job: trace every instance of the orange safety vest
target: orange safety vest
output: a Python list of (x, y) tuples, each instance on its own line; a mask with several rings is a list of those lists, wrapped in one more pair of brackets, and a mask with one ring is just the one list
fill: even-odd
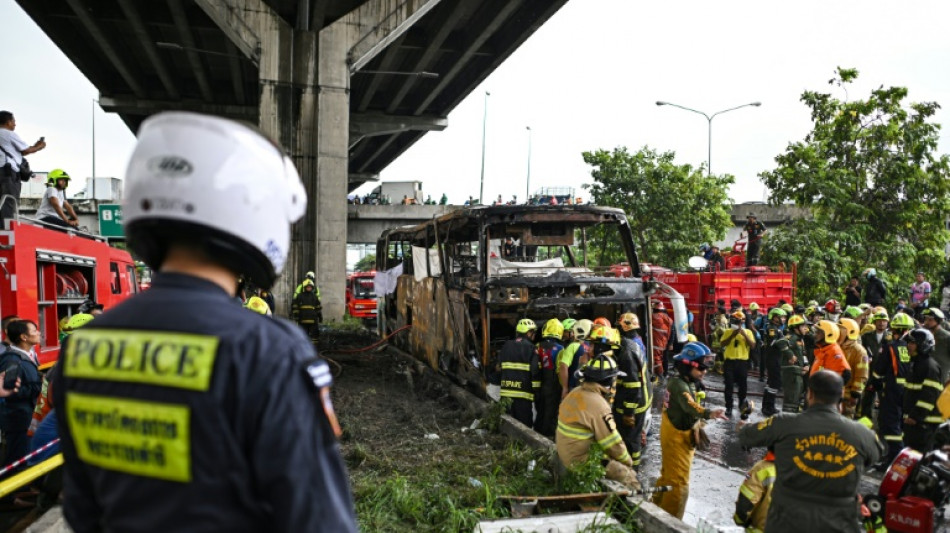
[(820, 370), (829, 370), (842, 375), (845, 370), (852, 370), (840, 346), (833, 342), (822, 347), (815, 347), (814, 352), (815, 359), (811, 367), (810, 376)]

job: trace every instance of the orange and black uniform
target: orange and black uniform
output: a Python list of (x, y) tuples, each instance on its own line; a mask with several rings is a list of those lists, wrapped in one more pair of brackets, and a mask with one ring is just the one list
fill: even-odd
[(125, 301), (67, 338), (60, 355), (61, 374), (52, 381), (64, 457), (64, 515), (75, 533), (99, 531), (164, 531), (217, 532), (302, 531), (353, 532), (357, 530), (349, 481), (336, 438), (339, 429), (329, 398), (332, 380), (327, 363), (316, 356), (311, 343), (296, 326), (287, 321), (248, 312), (215, 283), (184, 274), (159, 273), (150, 289)]
[(885, 463), (890, 464), (903, 447), (903, 399), (908, 376), (912, 370), (912, 362), (905, 341), (898, 339), (886, 341), (882, 348), (881, 356), (875, 358), (872, 364), (872, 375), (870, 383), (880, 396), (877, 424), (879, 436), (887, 448)]
[(836, 342), (822, 346), (816, 346), (813, 352), (814, 359), (811, 365), (809, 375), (813, 375), (820, 370), (828, 370), (836, 373), (840, 375), (845, 383), (849, 382), (852, 372), (846, 357), (841, 347)]
[(535, 397), (541, 386), (541, 370), (537, 353), (535, 346), (527, 336), (519, 334), (513, 339), (509, 340), (502, 346), (499, 356), (501, 370), (500, 397), (511, 399), (511, 404), (508, 410), (509, 414), (529, 428), (533, 427), (533, 412), (532, 407)]

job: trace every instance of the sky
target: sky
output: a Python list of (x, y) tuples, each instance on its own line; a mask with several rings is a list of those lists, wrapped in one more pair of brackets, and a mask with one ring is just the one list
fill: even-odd
[[(645, 145), (661, 151), (675, 150), (677, 162), (699, 165), (707, 161), (707, 121), (702, 115), (655, 103), (661, 100), (711, 113), (751, 102), (763, 103), (717, 116), (712, 123), (712, 171), (736, 176), (730, 195), (735, 202), (767, 201), (767, 192), (756, 175), (774, 167), (774, 157), (810, 131), (809, 110), (799, 101), (803, 90), (827, 91), (839, 98), (863, 99), (879, 85), (909, 87), (909, 101), (936, 101), (950, 106), (950, 43), (943, 25), (950, 17), (950, 1), (933, 0), (899, 3), (872, 0), (775, 2), (686, 0), (651, 2), (627, 0), (570, 0), (450, 114), (444, 132), (430, 132), (380, 174), (383, 181), (422, 180), (424, 192), (436, 199), (446, 192), (451, 203), (462, 203), (470, 195), (478, 197), (481, 177), (483, 118), (485, 126), (484, 198), (488, 201), (500, 195), (524, 197), (526, 188), (579, 186), (590, 181), (591, 168), (583, 162), (581, 152), (625, 146), (634, 151)], [(0, 108), (15, 112), (18, 132), (29, 144), (44, 135), (49, 147), (30, 158), (34, 170), (65, 169), (75, 177), (92, 176), (92, 121), (95, 117), (96, 176), (122, 177), (135, 137), (118, 118), (93, 105), (98, 92), (12, 0), (0, 0), (5, 73), (17, 73), (15, 84), (8, 79), (0, 93)], [(828, 84), (838, 66), (858, 68), (862, 75), (847, 93)], [(943, 125), (950, 121), (948, 110), (940, 110), (934, 119)], [(938, 151), (950, 152), (946, 127)], [(74, 180), (70, 193), (81, 190), (83, 180)], [(365, 194), (375, 186), (369, 183), (355, 192)]]

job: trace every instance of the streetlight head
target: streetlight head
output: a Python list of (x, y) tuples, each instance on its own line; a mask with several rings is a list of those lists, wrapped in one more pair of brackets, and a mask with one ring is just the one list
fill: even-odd
[(659, 106), (667, 105), (668, 103), (664, 101), (658, 101), (657, 100), (656, 105)]
[(485, 91), (485, 96), (490, 96), (491, 93), (489, 91)]
[(761, 106), (762, 105), (761, 102), (754, 102), (750, 105), (757, 107)]

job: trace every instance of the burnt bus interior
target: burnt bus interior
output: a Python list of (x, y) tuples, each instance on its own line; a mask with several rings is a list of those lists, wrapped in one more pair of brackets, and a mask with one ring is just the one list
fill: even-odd
[[(476, 393), (482, 393), (495, 368), (499, 348), (514, 335), (516, 322), (523, 318), (532, 318), (538, 325), (538, 337), (549, 319), (606, 317), (613, 324), (622, 312), (632, 311), (640, 316), (642, 338), (650, 353), (650, 321), (646, 299), (656, 288), (653, 282), (643, 280), (630, 229), (622, 210), (588, 205), (568, 206), (509, 206), (464, 208), (420, 225), (386, 230), (377, 243), (377, 271), (393, 278), (394, 291), (380, 295), (379, 322), (380, 335), (386, 335), (405, 325), (413, 325), (407, 334), (396, 335), (390, 342), (453, 377)], [(629, 265), (632, 276), (619, 278), (611, 267), (624, 261)]]

